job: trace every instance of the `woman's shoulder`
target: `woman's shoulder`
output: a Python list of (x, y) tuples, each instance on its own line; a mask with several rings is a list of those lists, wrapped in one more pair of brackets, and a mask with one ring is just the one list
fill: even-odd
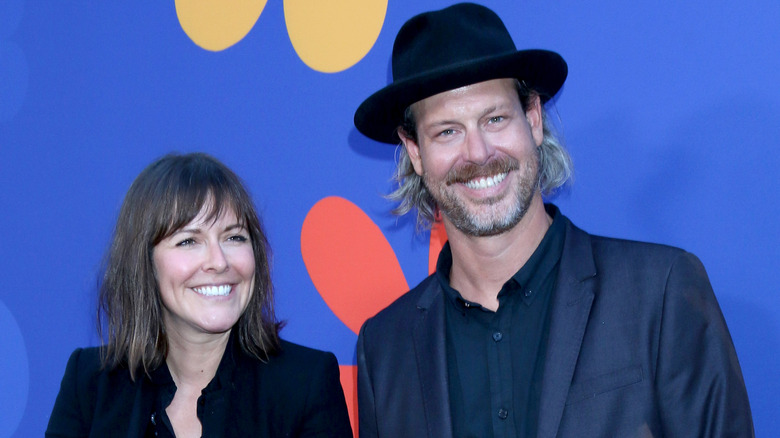
[[(244, 366), (239, 366), (245, 370), (250, 367), (257, 373), (268, 378), (272, 376), (297, 376), (338, 372), (338, 363), (335, 354), (280, 339), (280, 345), (276, 352), (264, 360), (254, 359), (244, 354)], [(247, 359), (253, 364), (249, 366)]]
[(330, 352), (321, 350), (284, 340), (280, 340), (280, 353), (291, 358), (301, 359), (318, 358), (323, 359), (328, 357), (335, 356)]
[(129, 374), (126, 367), (122, 365), (112, 367), (105, 364), (103, 360), (103, 351), (104, 347), (90, 347), (86, 348), (77, 348), (70, 356), (67, 363), (63, 380), (69, 380), (78, 388), (94, 388), (95, 386), (108, 384), (115, 385), (121, 383), (128, 384), (132, 384)]
[[(224, 374), (218, 371), (221, 387), (229, 391), (225, 396), (229, 401), (231, 411), (252, 413), (237, 423), (239, 428), (252, 431), (258, 436), (295, 436), (304, 435), (303, 430), (308, 430), (312, 437), (319, 430), (318, 436), (351, 436), (347, 411), (339, 376), (339, 366), (334, 354), (282, 340), (276, 353), (263, 360), (244, 354), (233, 372), (229, 367), (223, 368)], [(250, 434), (238, 433), (237, 437)]]
[(77, 376), (83, 377), (88, 376), (94, 376), (104, 371), (101, 360), (101, 347), (88, 347), (86, 348), (77, 348), (71, 353), (66, 366), (66, 376), (76, 377)]
[(132, 391), (128, 392), (123, 388), (129, 388), (132, 384), (126, 369), (120, 368), (109, 369), (103, 366), (102, 360), (101, 347), (78, 348), (70, 355), (50, 419), (47, 430), (47, 436), (74, 436), (75, 431), (84, 432), (84, 436), (94, 426), (93, 421), (97, 411), (112, 411), (112, 406), (122, 406), (124, 393), (132, 395)]
[(269, 363), (275, 362), (282, 366), (291, 367), (301, 366), (309, 369), (315, 366), (323, 367), (328, 365), (337, 364), (336, 356), (333, 353), (312, 348), (288, 341), (280, 340), (280, 347), (276, 354), (270, 358)]

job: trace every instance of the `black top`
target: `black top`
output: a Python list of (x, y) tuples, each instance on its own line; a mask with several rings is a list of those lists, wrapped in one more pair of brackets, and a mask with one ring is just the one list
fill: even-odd
[[(214, 377), (202, 391), (197, 403), (197, 416), (202, 425), (203, 431), (202, 436), (215, 436), (222, 432), (218, 429), (210, 431), (206, 428), (216, 424), (225, 425), (226, 418), (218, 418), (216, 406), (224, 405), (229, 392), (225, 389), (233, 385), (232, 378), (236, 368), (236, 355), (243, 355), (235, 340), (235, 336), (231, 335), (225, 352)], [(146, 433), (147, 438), (175, 438), (174, 430), (166, 411), (175, 396), (177, 387), (165, 362), (159, 368), (152, 372), (148, 378), (156, 387), (156, 398), (154, 407)]]
[(549, 311), (565, 235), (565, 224), (556, 208), (549, 206), (553, 222), (538, 247), (522, 268), (504, 284), (498, 295), (499, 306), (496, 313), (465, 299), (449, 285), (449, 276), (452, 264), (452, 255), (449, 244), (445, 245), (438, 259), (436, 275), (447, 297), (445, 309), (447, 345), (448, 380), (454, 437), (536, 437), (543, 366), (549, 328)]
[[(280, 352), (263, 362), (245, 354), (232, 337), (215, 375), (198, 400), (197, 414), (202, 424), (203, 437), (294, 437), (351, 438), (352, 434), (344, 396), (340, 383), (338, 363), (334, 355), (282, 341)], [(165, 364), (148, 375), (141, 373), (132, 381), (126, 368), (104, 369), (100, 365), (99, 348), (76, 349), (69, 360), (46, 433), (46, 437), (118, 437), (173, 436), (164, 411), (174, 396), (176, 387)]]

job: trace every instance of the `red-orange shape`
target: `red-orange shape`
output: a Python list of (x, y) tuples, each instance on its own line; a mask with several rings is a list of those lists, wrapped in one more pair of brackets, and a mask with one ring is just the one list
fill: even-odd
[(435, 272), (437, 262), (439, 254), (444, 245), (447, 241), (447, 234), (443, 222), (437, 217), (438, 221), (434, 222), (430, 235), (428, 265), (428, 271), (430, 275)]
[(357, 395), (357, 366), (353, 365), (339, 365), (340, 371), (340, 380), (345, 396), (349, 415), (354, 437), (359, 437), (358, 428)]
[(359, 207), (344, 198), (327, 196), (312, 207), (304, 221), (301, 233), (301, 250), (303, 259), (312, 282), (326, 303), (338, 318), (354, 332), (358, 333), (363, 322), (385, 307), (409, 289), (396, 255), (379, 228)]

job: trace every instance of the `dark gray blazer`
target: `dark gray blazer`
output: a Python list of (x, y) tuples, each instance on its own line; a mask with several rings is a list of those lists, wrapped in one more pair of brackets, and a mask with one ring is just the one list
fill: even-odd
[[(750, 437), (754, 435), (748, 398), (733, 343), (702, 264), (694, 255), (666, 246), (592, 236), (575, 227), (564, 217), (567, 232), (551, 312), (551, 325), (543, 378), (538, 427), (538, 437)], [(453, 436), (448, 393), (443, 293), (433, 275), (363, 325), (357, 345), (358, 376), (359, 430), (361, 437), (421, 437), (440, 438)]]

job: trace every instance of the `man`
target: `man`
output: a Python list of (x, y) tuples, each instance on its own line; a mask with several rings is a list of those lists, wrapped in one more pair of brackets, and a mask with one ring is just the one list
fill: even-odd
[(676, 248), (593, 236), (577, 228), (552, 205), (545, 205), (542, 198), (562, 185), (571, 175), (571, 160), (545, 122), (544, 103), (559, 91), (567, 75), (567, 65), (557, 53), (540, 50), (517, 50), (502, 21), (488, 8), (472, 4), (460, 4), (411, 18), (398, 33), (392, 55), (393, 83), (366, 99), (354, 115), (357, 128), (373, 140), (403, 144), (397, 177), (401, 186), (390, 197), (400, 201), (399, 214), (417, 208), (419, 222), (431, 223), (439, 212), (449, 240), (440, 254), (435, 273), (363, 325), (358, 342), (359, 429), (361, 437), (689, 437), (753, 436), (753, 428), (746, 390), (732, 341), (701, 262), (694, 256)]

